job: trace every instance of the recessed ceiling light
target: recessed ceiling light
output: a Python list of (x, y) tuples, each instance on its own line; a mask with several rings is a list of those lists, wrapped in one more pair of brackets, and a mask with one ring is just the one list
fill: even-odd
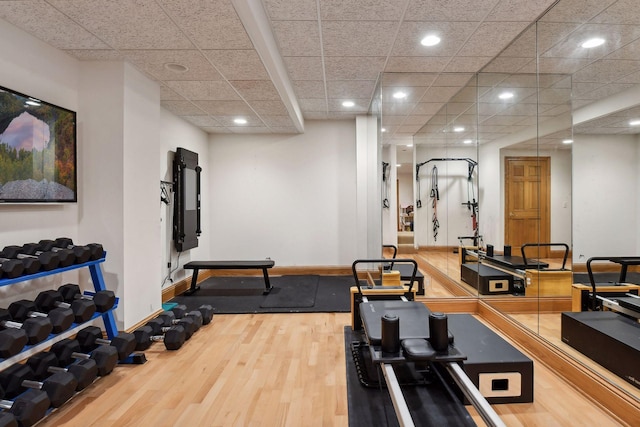
[(413, 147), (413, 144), (407, 144), (406, 147)]
[(605, 43), (605, 40), (601, 38), (592, 38), (582, 43), (581, 47), (584, 48), (593, 48), (601, 45)]
[(398, 91), (393, 94), (393, 98), (398, 99), (402, 99), (407, 97), (407, 95), (406, 93), (401, 91)]
[(381, 132), (386, 132), (386, 128), (381, 128)]
[(455, 132), (462, 132), (466, 129), (465, 128), (461, 126), (456, 126), (458, 127), (454, 127), (453, 130)]
[(247, 120), (243, 118), (237, 118), (233, 120), (235, 124), (240, 124), (238, 125), (247, 124)]
[(396, 167), (401, 167), (401, 164), (396, 164)]
[(429, 46), (434, 46), (440, 43), (441, 39), (437, 36), (433, 35), (428, 35), (421, 40), (421, 44), (424, 46), (431, 47)]
[(342, 106), (347, 107), (352, 107), (356, 104), (352, 101), (344, 101), (342, 104)]
[(164, 65), (165, 69), (175, 72), (182, 73), (188, 71), (188, 67), (185, 66), (181, 64), (177, 63), (169, 62), (171, 63), (165, 63)]
[(565, 139), (561, 142), (564, 144), (572, 144), (573, 142), (573, 140), (571, 139)]
[(465, 139), (467, 140), (463, 140), (464, 145), (465, 144), (469, 144), (473, 143), (473, 140), (469, 139)]
[(633, 120), (629, 122), (629, 125), (632, 126), (636, 126), (640, 125), (640, 120)]
[(499, 98), (504, 100), (513, 98), (514, 96), (515, 95), (511, 92), (503, 92), (498, 96)]

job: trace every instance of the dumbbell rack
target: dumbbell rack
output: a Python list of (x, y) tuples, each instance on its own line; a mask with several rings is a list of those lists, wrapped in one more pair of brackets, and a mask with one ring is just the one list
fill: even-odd
[[(90, 272), (92, 281), (96, 292), (106, 290), (106, 287), (100, 266), (106, 260), (106, 251), (103, 257), (99, 259), (80, 264), (75, 264), (70, 266), (23, 276), (11, 279), (0, 279), (0, 287), (61, 273), (72, 270), (88, 267)], [(46, 340), (40, 343), (33, 345), (28, 345), (18, 354), (6, 359), (0, 359), (0, 371), (49, 347), (56, 342), (75, 334), (81, 328), (85, 326), (84, 322), (83, 324), (78, 324), (67, 330), (58, 334), (53, 334)], [(118, 306), (119, 299), (117, 298), (113, 308), (103, 313), (96, 312), (88, 323), (101, 316), (103, 320), (108, 339), (113, 339), (118, 333), (113, 312)], [(85, 291), (85, 294), (90, 295), (93, 293)]]

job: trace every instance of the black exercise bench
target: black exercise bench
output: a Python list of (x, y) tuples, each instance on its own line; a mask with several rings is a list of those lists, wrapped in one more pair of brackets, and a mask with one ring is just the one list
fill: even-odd
[(201, 288), (197, 284), (197, 278), (199, 270), (214, 270), (227, 269), (231, 270), (244, 269), (262, 269), (266, 288), (263, 294), (269, 294), (272, 288), (269, 279), (267, 269), (272, 268), (275, 264), (274, 260), (266, 259), (265, 260), (253, 261), (192, 261), (187, 263), (182, 267), (186, 270), (194, 270), (192, 277), (191, 285), (190, 289), (185, 292), (185, 295), (191, 295)]

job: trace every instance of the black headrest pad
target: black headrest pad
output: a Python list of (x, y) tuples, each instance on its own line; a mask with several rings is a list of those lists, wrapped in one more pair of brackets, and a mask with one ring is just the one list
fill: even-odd
[(436, 352), (428, 341), (424, 339), (418, 338), (412, 338), (403, 340), (401, 344), (406, 358), (411, 360), (422, 361), (427, 361), (432, 360), (436, 356)]

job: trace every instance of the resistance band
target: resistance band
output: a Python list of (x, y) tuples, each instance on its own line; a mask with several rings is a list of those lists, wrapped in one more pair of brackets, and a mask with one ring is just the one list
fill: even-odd
[(430, 197), (432, 200), (433, 213), (432, 220), (434, 239), (434, 241), (437, 241), (437, 238), (439, 226), (439, 222), (437, 216), (437, 201), (439, 200), (438, 179), (438, 171), (436, 166), (433, 166), (431, 174), (431, 186)]
[(388, 179), (387, 172), (389, 167), (389, 163), (385, 162), (382, 162), (382, 166), (383, 196), (383, 208), (389, 208), (390, 206), (388, 198)]

